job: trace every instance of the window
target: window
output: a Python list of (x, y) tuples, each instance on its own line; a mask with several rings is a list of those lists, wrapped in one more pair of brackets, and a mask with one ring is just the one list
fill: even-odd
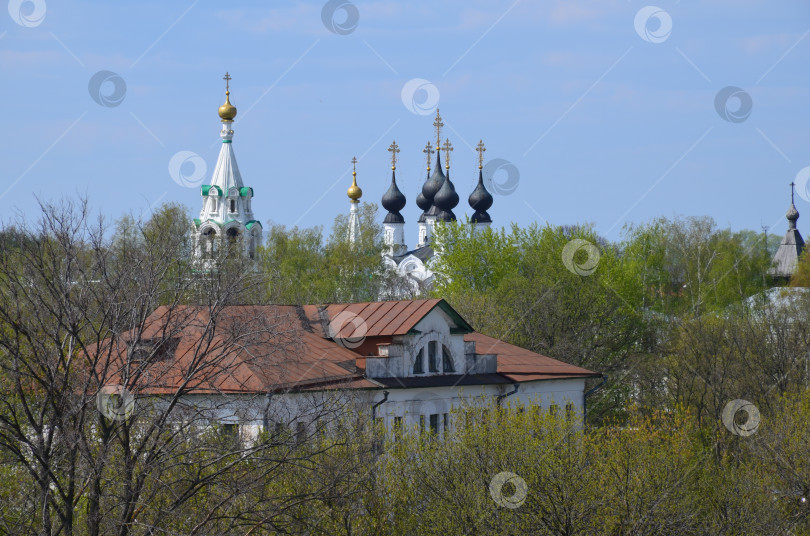
[(439, 414), (431, 414), (429, 417), (431, 435), (432, 434), (438, 437), (439, 433)]
[(211, 202), (211, 212), (216, 212), (218, 208), (218, 198), (214, 196), (210, 196)]
[(447, 347), (443, 345), (442, 348), (442, 364), (443, 372), (455, 372), (452, 357)]
[(228, 241), (228, 254), (234, 254), (238, 251), (237, 244), (240, 238), (240, 232), (235, 228), (231, 228), (227, 230), (226, 234)]
[(429, 372), (438, 372), (438, 364), (437, 347), (438, 343), (435, 341), (430, 341), (428, 344), (428, 354)]
[(399, 440), (401, 436), (402, 430), (402, 424), (403, 418), (400, 416), (395, 416), (393, 419), (393, 432), (395, 440)]
[(558, 412), (559, 407), (555, 404), (551, 404), (549, 408), (549, 414), (553, 416), (556, 416)]
[(235, 213), (236, 211), (236, 201), (232, 199), (230, 201), (230, 211), (231, 213)]
[(255, 257), (256, 247), (257, 237), (255, 233), (251, 235), (251, 236), (249, 244), (249, 255), (250, 259), (254, 259)]
[(444, 412), (443, 417), (443, 429), (445, 434), (449, 433), (449, 414)]
[(226, 423), (222, 423), (220, 427), (220, 431), (223, 438), (227, 440), (231, 440), (235, 441), (238, 436), (238, 428), (236, 424)]
[(202, 244), (201, 244), (203, 256), (206, 257), (213, 257), (215, 253), (216, 249), (216, 235), (213, 229), (209, 228), (203, 232), (202, 239)]
[(569, 420), (573, 418), (574, 414), (574, 406), (572, 402), (568, 402), (565, 407), (566, 417)]
[(420, 433), (424, 433), (425, 431), (425, 417), (424, 415), (420, 415), (419, 420), (419, 425)]
[(304, 422), (297, 422), (296, 439), (296, 444), (302, 444), (306, 438), (306, 426)]
[(424, 349), (420, 349), (416, 357), (414, 364), (413, 370), (413, 374), (424, 374)]

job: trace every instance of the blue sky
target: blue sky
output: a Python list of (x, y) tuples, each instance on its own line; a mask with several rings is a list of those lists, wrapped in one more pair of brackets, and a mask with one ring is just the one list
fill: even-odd
[[(63, 2), (11, 0), (8, 12), (0, 11), (0, 65), (5, 113), (0, 190), (6, 221), (17, 211), (30, 218), (36, 210), (35, 194), (50, 200), (87, 193), (94, 207), (114, 219), (125, 213), (145, 215), (159, 202), (177, 201), (199, 211), (199, 184), (209, 179), (219, 149), (217, 108), (223, 101), (223, 73), (231, 72), (232, 103), (238, 107), (233, 144), (245, 182), (255, 188), (254, 212), (259, 219), (289, 225), (329, 227), (337, 213), (347, 212), (352, 156), (358, 156), (358, 180), (366, 201), (378, 201), (390, 181), (389, 145), (394, 138), (401, 149), (396, 177), (409, 202), (404, 211), (408, 244), (415, 243), (418, 212), (414, 199), (425, 177), (424, 144), (434, 137), (432, 109), (438, 104), (446, 125), (442, 135), (453, 143), (451, 175), (462, 200), (456, 214), (471, 213), (466, 200), (477, 178), (476, 142), (485, 140), (486, 160), (512, 163), (493, 175), (493, 189), (501, 189), (490, 212), (496, 224), (543, 222), (558, 224), (589, 223), (609, 239), (619, 239), (623, 224), (645, 222), (656, 216), (709, 215), (720, 225), (784, 233), (790, 182), (800, 176), (799, 229), (810, 217), (808, 189), (810, 159), (810, 3), (803, 1), (756, 2), (735, 0), (685, 1), (539, 1), (342, 2)], [(169, 173), (169, 161), (182, 150), (192, 158), (180, 167), (183, 177)], [(102, 70), (105, 83), (90, 91), (91, 78)]]

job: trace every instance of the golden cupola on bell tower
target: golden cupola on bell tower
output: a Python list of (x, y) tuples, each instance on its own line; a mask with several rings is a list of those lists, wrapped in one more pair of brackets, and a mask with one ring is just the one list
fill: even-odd
[(237, 114), (237, 108), (230, 103), (229, 97), (230, 93), (229, 88), (229, 82), (231, 79), (230, 74), (226, 72), (224, 79), (226, 82), (226, 100), (224, 104), (219, 107), (218, 112), (222, 122), (232, 122)]

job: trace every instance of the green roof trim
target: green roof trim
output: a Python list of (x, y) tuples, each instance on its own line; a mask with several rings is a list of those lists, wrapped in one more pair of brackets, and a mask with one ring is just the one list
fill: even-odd
[(223, 140), (222, 143), (232, 143), (232, 140)]
[(262, 225), (261, 224), (258, 220), (251, 220), (247, 222), (246, 227), (249, 231), (253, 226), (254, 224), (258, 225), (259, 228), (263, 229)]
[(452, 328), (450, 332), (461, 333), (471, 333), (475, 331), (444, 299), (442, 299), (436, 306), (443, 310), (457, 324), (458, 328)]
[[(458, 327), (450, 328), (450, 334), (465, 334), (475, 332), (474, 328), (455, 311), (444, 299), (441, 299), (433, 308), (421, 317), (423, 318), (438, 307), (447, 314)], [(408, 334), (421, 334), (423, 331), (413, 328), (408, 331)]]
[(252, 187), (243, 187), (241, 188), (240, 189), (240, 196), (243, 197), (253, 197), (253, 191)]
[(194, 217), (193, 222), (195, 226), (195, 227), (199, 228), (201, 224), (201, 220), (199, 218), (195, 218)]
[(221, 188), (217, 186), (207, 185), (202, 185), (201, 188), (201, 192), (202, 196), (208, 196), (210, 192), (211, 188), (213, 188), (218, 192), (217, 194), (220, 198), (223, 194)]

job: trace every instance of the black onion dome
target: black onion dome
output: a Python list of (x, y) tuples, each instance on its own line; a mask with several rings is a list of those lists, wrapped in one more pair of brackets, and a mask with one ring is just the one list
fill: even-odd
[(469, 204), (475, 212), (470, 220), (474, 223), (492, 223), (491, 216), (486, 212), (493, 204), (493, 197), (487, 190), (483, 182), (482, 171), (483, 170), (479, 169), (479, 177), (477, 186), (471, 194), (468, 199)]
[(433, 199), (433, 204), (442, 211), (450, 211), (458, 205), (459, 201), (459, 197), (450, 178), (448, 169), (448, 174), (444, 182), (439, 190), (435, 195)]
[(404, 219), (399, 211), (405, 207), (406, 203), (406, 198), (398, 188), (396, 184), (395, 171), (392, 170), (392, 178), (390, 187), (383, 196), (381, 202), (383, 207), (389, 212), (384, 219), (384, 223), (404, 223)]
[(479, 177), (477, 185), (473, 192), (470, 195), (468, 199), (469, 204), (472, 209), (478, 212), (486, 212), (493, 204), (493, 197), (487, 190), (483, 182), (482, 172), (479, 168)]
[(416, 198), (416, 204), (421, 210), (426, 211), (431, 207), (431, 203), (424, 195), (421, 191), (420, 191)]
[(456, 221), (456, 217), (452, 210), (441, 210), (436, 217), (437, 221), (441, 221), (448, 222)]
[(427, 201), (429, 201), (432, 206), (434, 198), (442, 186), (446, 178), (441, 169), (441, 164), (440, 157), (437, 153), (437, 163), (434, 171), (430, 178), (424, 183), (422, 190), (423, 195)]

